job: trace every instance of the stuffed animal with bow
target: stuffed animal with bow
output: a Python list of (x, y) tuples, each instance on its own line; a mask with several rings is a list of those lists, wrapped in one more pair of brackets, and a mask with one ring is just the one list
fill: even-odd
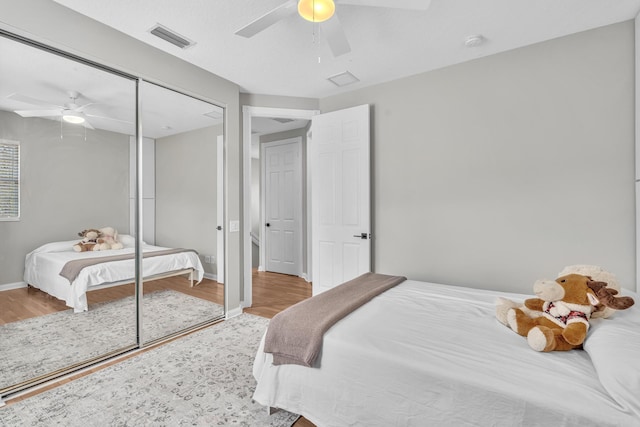
[(554, 281), (548, 280), (537, 281), (534, 285), (534, 292), (538, 298), (526, 299), (524, 305), (529, 313), (517, 308), (510, 308), (507, 313), (507, 322), (509, 327), (520, 335), (525, 336), (530, 347), (537, 351), (547, 352), (554, 351), (564, 351), (581, 347), (587, 335), (591, 314), (599, 304), (618, 310), (627, 309), (635, 303), (631, 297), (616, 297), (618, 290), (607, 288), (607, 283), (593, 280), (588, 276), (576, 274), (570, 274), (559, 278)]
[(82, 237), (82, 240), (74, 245), (73, 246), (74, 251), (78, 252), (91, 251), (96, 251), (97, 241), (101, 234), (100, 230), (96, 229), (86, 229), (78, 233), (78, 237)]

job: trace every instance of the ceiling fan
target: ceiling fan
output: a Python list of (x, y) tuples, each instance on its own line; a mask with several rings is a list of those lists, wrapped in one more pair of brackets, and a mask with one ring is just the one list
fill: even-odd
[(46, 101), (40, 100), (16, 93), (7, 97), (10, 99), (45, 108), (47, 109), (21, 110), (14, 110), (14, 112), (23, 117), (61, 117), (64, 121), (74, 124), (84, 124), (85, 128), (95, 129), (89, 122), (89, 118), (93, 118), (100, 119), (117, 121), (125, 123), (131, 123), (127, 121), (85, 113), (84, 110), (88, 107), (96, 104), (91, 102), (79, 106), (76, 102), (80, 95), (78, 91), (67, 91), (69, 101), (62, 105), (58, 105), (52, 104)]
[(429, 7), (431, 0), (299, 0), (288, 0), (235, 32), (235, 34), (248, 38), (253, 36), (281, 20), (286, 18), (298, 12), (303, 18), (312, 22), (321, 22), (322, 29), (334, 58), (352, 51), (338, 17), (337, 9), (342, 5), (362, 6), (424, 11)]

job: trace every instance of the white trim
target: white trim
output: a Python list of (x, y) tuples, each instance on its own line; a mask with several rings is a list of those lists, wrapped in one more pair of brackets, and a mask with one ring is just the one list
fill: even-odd
[(640, 112), (640, 14), (638, 14), (634, 20), (635, 28), (635, 113), (635, 182), (636, 210), (635, 214), (636, 242), (635, 246), (636, 258), (635, 270), (636, 268), (636, 282), (635, 287), (631, 289), (636, 291), (640, 290), (640, 200), (640, 118), (637, 113)]
[[(242, 161), (243, 179), (242, 190), (243, 194), (242, 198), (243, 202), (242, 223), (242, 251), (243, 255), (242, 266), (243, 298), (242, 303), (244, 307), (251, 307), (252, 303), (252, 283), (251, 238), (250, 234), (251, 226), (251, 121), (252, 117), (277, 117), (282, 118), (305, 119), (309, 120), (314, 116), (321, 112), (318, 110), (307, 110), (279, 108), (247, 106), (243, 106), (242, 111)], [(307, 269), (310, 270), (310, 254), (307, 255)]]
[(227, 312), (225, 318), (227, 320), (240, 315), (243, 313), (243, 307), (242, 305), (238, 307), (235, 307), (237, 308), (227, 310)]
[(23, 281), (21, 282), (16, 282), (12, 283), (0, 284), (0, 291), (5, 291), (10, 290), (23, 288), (27, 287), (27, 283)]
[(216, 228), (216, 254), (218, 259), (216, 277), (219, 276), (221, 284), (225, 282), (225, 261), (226, 257), (225, 248), (225, 231), (224, 226), (225, 222), (224, 213), (224, 181), (225, 177), (224, 158), (224, 135), (219, 135), (217, 138), (217, 169), (216, 212), (217, 222), (216, 227), (222, 227), (221, 231)]
[(217, 275), (210, 273), (205, 272), (203, 275), (203, 277), (217, 282)]

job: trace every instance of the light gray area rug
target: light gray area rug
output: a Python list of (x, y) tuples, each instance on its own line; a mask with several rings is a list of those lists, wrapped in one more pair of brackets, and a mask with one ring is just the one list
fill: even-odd
[[(39, 317), (11, 323), (0, 326), (0, 387), (10, 386), (131, 345), (136, 343), (136, 326), (135, 299), (133, 296), (114, 301), (91, 305), (88, 312), (74, 313), (72, 309)], [(162, 337), (224, 314), (224, 308), (220, 305), (173, 290), (163, 290), (145, 294), (143, 301), (143, 337), (145, 342)]]
[(232, 426), (289, 427), (298, 417), (282, 410), (269, 417), (265, 408), (252, 401), (251, 397), (256, 385), (252, 373), (252, 365), (258, 345), (268, 323), (267, 319), (247, 314), (242, 314), (111, 366), (92, 374), (0, 409), (0, 425), (13, 426), (182, 426)]

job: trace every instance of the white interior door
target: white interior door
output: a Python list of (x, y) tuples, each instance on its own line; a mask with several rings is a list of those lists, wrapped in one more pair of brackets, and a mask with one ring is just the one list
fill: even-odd
[(286, 140), (263, 144), (262, 151), (264, 178), (264, 220), (265, 270), (268, 271), (300, 276), (301, 272), (302, 224), (302, 212), (301, 137)]
[(219, 283), (224, 283), (224, 264), (225, 260), (224, 243), (224, 230), (222, 226), (224, 222), (224, 142), (223, 135), (219, 135), (217, 139), (217, 228), (217, 244), (216, 281)]
[(317, 294), (371, 270), (370, 189), (370, 154), (369, 105), (355, 107), (312, 117), (312, 142), (309, 147), (311, 164), (312, 259), (313, 295)]

